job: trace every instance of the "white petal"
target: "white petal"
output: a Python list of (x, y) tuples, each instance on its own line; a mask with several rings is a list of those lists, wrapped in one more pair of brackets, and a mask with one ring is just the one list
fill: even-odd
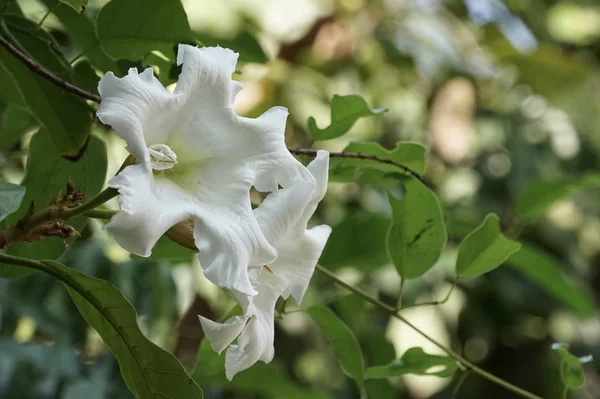
[(288, 188), (282, 189), (268, 195), (258, 208), (253, 210), (261, 230), (266, 238), (270, 242), (275, 242), (287, 233), (291, 227), (295, 225), (303, 214), (304, 210), (311, 199), (315, 188), (315, 182), (309, 182), (301, 181)]
[(111, 179), (108, 185), (119, 190), (119, 197), (120, 211), (113, 217), (106, 227), (121, 246), (134, 254), (145, 257), (150, 256), (152, 248), (161, 236), (171, 227), (179, 222), (190, 218), (194, 213), (195, 206), (187, 194), (171, 181), (165, 178), (155, 178), (148, 164), (140, 164), (126, 167), (121, 173)]
[(320, 225), (304, 232), (302, 236), (291, 235), (277, 245), (279, 253), (279, 257), (271, 266), (275, 274), (283, 280), (286, 288), (282, 295), (286, 299), (290, 294), (299, 305), (306, 291), (315, 268), (331, 232), (331, 228), (326, 225)]
[(226, 348), (240, 335), (246, 324), (247, 318), (236, 316), (230, 318), (224, 323), (218, 323), (206, 318), (202, 316), (199, 316), (200, 321), (205, 335), (214, 351), (220, 354)]
[(277, 191), (278, 184), (285, 188), (291, 186), (299, 180), (314, 181), (314, 179), (307, 169), (288, 151), (283, 139), (288, 112), (286, 108), (277, 106), (268, 110), (256, 119), (241, 118), (245, 125), (249, 126), (253, 126), (261, 131), (260, 136), (264, 146), (270, 149), (270, 156), (267, 158), (257, 152), (258, 159), (257, 166), (261, 169), (254, 183), (254, 187), (259, 191), (264, 192), (272, 192)]
[(309, 204), (306, 208), (300, 222), (306, 227), (306, 225), (314, 213), (319, 203), (325, 195), (327, 189), (328, 183), (329, 159), (329, 153), (323, 150), (319, 150), (315, 158), (307, 167), (311, 174), (316, 179), (316, 186), (311, 200)]
[(232, 345), (226, 353), (226, 377), (231, 380), (235, 374), (250, 367), (259, 360), (268, 363), (274, 358), (274, 311), (277, 300), (281, 294), (283, 285), (281, 280), (268, 270), (264, 269), (259, 278), (258, 295), (252, 298), (252, 302), (247, 313), (251, 318), (239, 336), (237, 345)]
[(127, 150), (140, 161), (145, 162), (148, 158), (146, 147), (152, 144), (162, 143), (173, 122), (172, 118), (168, 118), (168, 112), (174, 105), (172, 94), (167, 91), (153, 75), (151, 67), (139, 75), (136, 69), (132, 68), (124, 78), (118, 78), (111, 72), (106, 73), (99, 83), (98, 89), (102, 100), (97, 112), (98, 118), (105, 124), (111, 125), (117, 134), (127, 142)]
[[(188, 45), (180, 44), (178, 48), (177, 61), (177, 65), (183, 65), (175, 91), (176, 94), (197, 95), (202, 95), (201, 89), (210, 90), (211, 96), (215, 96), (212, 100), (218, 104), (232, 106), (236, 95), (241, 88), (240, 83), (233, 83), (231, 76), (235, 70), (239, 54), (229, 49), (218, 47), (207, 47), (199, 48)], [(205, 86), (213, 86), (208, 88)]]

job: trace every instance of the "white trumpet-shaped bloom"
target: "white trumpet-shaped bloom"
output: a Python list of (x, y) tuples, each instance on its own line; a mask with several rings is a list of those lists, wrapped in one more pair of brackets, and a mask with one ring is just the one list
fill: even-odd
[[(319, 258), (331, 232), (331, 228), (324, 224), (307, 230), (307, 224), (326, 191), (328, 179), (328, 165), (329, 157), (327, 151), (319, 151), (315, 160), (308, 165), (309, 170), (316, 180), (316, 185), (309, 186), (301, 181), (296, 185), (270, 194), (255, 212), (259, 225), (265, 236), (278, 251), (278, 258), (268, 266), (257, 268), (250, 268), (250, 274), (255, 288), (258, 292), (257, 296), (234, 295), (244, 311), (243, 316), (235, 316), (221, 324), (199, 316), (206, 337), (215, 351), (220, 353), (229, 346), (226, 356), (226, 375), (231, 380), (235, 374), (250, 367), (259, 360), (267, 363), (272, 360), (274, 353), (274, 313), (276, 303), (279, 297), (287, 298), (291, 295), (299, 305), (305, 293)], [(237, 337), (237, 345), (232, 343)], [(304, 200), (309, 192), (308, 201)]]
[(121, 79), (108, 72), (98, 84), (102, 99), (97, 115), (102, 122), (111, 126), (128, 144), (127, 149), (137, 160), (137, 164), (129, 166), (109, 181), (109, 186), (119, 190), (120, 211), (108, 223), (107, 228), (119, 244), (132, 253), (146, 257), (160, 237), (171, 227), (184, 220), (192, 220), (194, 224), (194, 239), (199, 252), (200, 262), (208, 279), (220, 286), (248, 295), (256, 295), (248, 275), (248, 264), (269, 264), (277, 258), (277, 251), (265, 237), (251, 208), (249, 190), (253, 186), (260, 191), (276, 191), (279, 186), (286, 188), (300, 181), (315, 185), (312, 176), (287, 150), (283, 137), (288, 110), (276, 106), (256, 119), (240, 117), (232, 109), (233, 100), (243, 85), (231, 78), (235, 70), (238, 54), (220, 47), (198, 48), (180, 44), (176, 62), (183, 66), (176, 88), (172, 93), (164, 88), (148, 68), (140, 74), (135, 68)]

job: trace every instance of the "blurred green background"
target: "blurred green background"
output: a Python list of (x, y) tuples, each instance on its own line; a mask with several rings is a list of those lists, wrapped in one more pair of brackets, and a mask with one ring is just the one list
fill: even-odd
[[(491, 212), (499, 214), (504, 231), (519, 238), (527, 248), (502, 267), (477, 279), (460, 281), (445, 305), (408, 309), (402, 314), (432, 335), (488, 371), (546, 398), (562, 397), (558, 356), (549, 349), (553, 342), (568, 343), (573, 354), (600, 357), (600, 321), (597, 310), (600, 290), (600, 192), (597, 178), (600, 167), (600, 4), (596, 1), (492, 0), (337, 0), (183, 0), (190, 24), (203, 44), (217, 43), (241, 52), (238, 78), (245, 86), (234, 104), (238, 113), (255, 117), (276, 104), (290, 108), (286, 139), (291, 147), (311, 147), (306, 120), (312, 115), (321, 127), (328, 125), (332, 95), (359, 94), (372, 106), (389, 108), (388, 113), (359, 120), (346, 135), (313, 146), (341, 152), (351, 142), (370, 139), (392, 149), (398, 141), (417, 141), (429, 147), (426, 175), (442, 202), (449, 231), (449, 244), (435, 268), (405, 286), (403, 302), (409, 304), (442, 299), (451, 287), (458, 243)], [(61, 284), (47, 276), (37, 275), (19, 279), (0, 279), (0, 398), (130, 398), (116, 363), (96, 333), (85, 324)], [(203, 279), (194, 254), (162, 239), (150, 261), (128, 255), (102, 229), (102, 222), (90, 221), (83, 231), (83, 239), (71, 243), (60, 259), (63, 263), (115, 283), (137, 309), (140, 326), (151, 340), (174, 352), (185, 366), (193, 367), (203, 335), (196, 314), (218, 319), (235, 305), (229, 295)], [(313, 222), (330, 224), (334, 230), (320, 263), (389, 304), (396, 305), (401, 282), (385, 251), (384, 238), (392, 216), (385, 190), (395, 184), (393, 176), (375, 177), (363, 170), (342, 168), (333, 159), (329, 190)], [(276, 322), (276, 357), (271, 365), (259, 364), (227, 384), (222, 377), (201, 380), (207, 398), (359, 398), (355, 384), (341, 372), (331, 345), (304, 312), (285, 314)], [(316, 274), (302, 306), (329, 304), (357, 335), (369, 366), (387, 363), (411, 347), (422, 346), (429, 354), (441, 352), (410, 329)], [(30, 116), (0, 101), (0, 177), (17, 184), (23, 180), (28, 143), (37, 128)], [(367, 382), (369, 398), (451, 398), (457, 378), (405, 376)], [(66, 29), (58, 11), (43, 22), (67, 60), (87, 69), (86, 50)], [(471, 373), (455, 396), (459, 398), (511, 398), (515, 395)], [(141, 62), (114, 62), (117, 75), (131, 66), (153, 66), (164, 85), (174, 84), (179, 70), (160, 53), (151, 53)], [(108, 177), (113, 175), (126, 156), (123, 142), (98, 124), (94, 133), (108, 144)], [(573, 398), (600, 398), (599, 362), (585, 364), (586, 386), (569, 394)], [(24, 14), (38, 22), (56, 1), (18, 0)], [(548, 198), (546, 206), (529, 214), (518, 209), (537, 197)], [(84, 15), (93, 22), (105, 1), (90, 1)], [(97, 75), (81, 81), (79, 85), (93, 91)], [(213, 355), (204, 342), (200, 361)]]

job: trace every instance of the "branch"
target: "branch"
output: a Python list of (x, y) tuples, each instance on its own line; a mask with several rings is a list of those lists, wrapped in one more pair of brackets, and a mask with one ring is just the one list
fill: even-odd
[(69, 187), (65, 197), (54, 201), (46, 208), (40, 211), (34, 213), (34, 204), (32, 203), (26, 215), (14, 225), (0, 232), (0, 249), (21, 241), (31, 241), (40, 240), (47, 236), (56, 236), (65, 238), (80, 235), (73, 227), (63, 224), (63, 222), (94, 209), (117, 195), (118, 191), (112, 188), (106, 189), (90, 200), (80, 205), (74, 206), (82, 197), (80, 192), (76, 191), (69, 192)]
[[(49, 71), (32, 59), (18, 49), (4, 37), (0, 34), (0, 45), (23, 63), (28, 68), (35, 73), (47, 79), (56, 85), (83, 98), (97, 103), (101, 103), (101, 97), (97, 95), (79, 88)], [(431, 188), (431, 185), (418, 173), (406, 166), (389, 159), (381, 158), (373, 155), (358, 153), (334, 152), (330, 152), (330, 156), (336, 158), (347, 158), (369, 160), (394, 166)], [(290, 153), (299, 155), (316, 156), (317, 150), (313, 149), (295, 148), (289, 148)]]
[(523, 397), (530, 399), (542, 399), (542, 398), (518, 387), (482, 369), (469, 361), (451, 349), (447, 347), (429, 335), (407, 319), (399, 314), (399, 310), (370, 295), (358, 288), (346, 283), (329, 270), (317, 264), (316, 269), (342, 287), (356, 294), (371, 303), (384, 310), (389, 314), (404, 323), (423, 337), (432, 343), (452, 357), (467, 370), (469, 370), (492, 382), (501, 386)]
[[(368, 160), (374, 161), (379, 163), (391, 165), (397, 167), (405, 173), (415, 178), (428, 187), (431, 188), (431, 184), (424, 179), (421, 175), (410, 168), (406, 166), (387, 158), (383, 158), (373, 155), (360, 153), (340, 152), (330, 152), (329, 155), (334, 158), (346, 158)], [(291, 153), (299, 155), (306, 155), (315, 157), (317, 153), (318, 149), (292, 148), (287, 148)]]
[(56, 85), (85, 99), (99, 103), (101, 100), (100, 96), (81, 89), (63, 79), (60, 78), (42, 66), (22, 52), (9, 41), (4, 36), (0, 35), (0, 45), (15, 57), (21, 61), (28, 69), (50, 81)]

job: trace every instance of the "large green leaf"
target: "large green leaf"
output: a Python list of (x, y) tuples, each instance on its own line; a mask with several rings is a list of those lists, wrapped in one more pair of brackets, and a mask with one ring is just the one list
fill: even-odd
[[(57, 17), (64, 26), (70, 37), (74, 42), (79, 52), (88, 59), (93, 66), (102, 71), (117, 71), (118, 67), (115, 61), (111, 59), (101, 49), (94, 24), (87, 18), (85, 14), (76, 13), (67, 5), (60, 4), (56, 6), (57, 0), (42, 0), (47, 7), (54, 7), (53, 11), (53, 15)], [(97, 92), (96, 88), (91, 92)]]
[(366, 370), (365, 375), (365, 379), (378, 379), (385, 378), (407, 374), (426, 375), (432, 375), (442, 377), (449, 377), (457, 370), (457, 364), (455, 359), (449, 356), (432, 355), (424, 352), (422, 348), (418, 347), (414, 347), (407, 350), (402, 357), (386, 365), (371, 367)]
[(525, 191), (521, 193), (517, 199), (516, 206), (517, 216), (524, 221), (530, 222), (540, 218), (553, 203), (558, 200), (569, 195), (573, 186), (573, 182), (567, 181), (556, 181), (538, 180), (529, 185)]
[(570, 195), (579, 190), (587, 188), (600, 186), (600, 179), (597, 173), (589, 172), (591, 173), (585, 173), (580, 177), (576, 179), (548, 180), (539, 180), (532, 183), (518, 197), (516, 203), (517, 216), (525, 222), (532, 222), (540, 218), (548, 209), (553, 204), (557, 201)]
[(421, 182), (411, 177), (404, 185), (404, 195), (401, 200), (397, 199), (390, 193), (388, 197), (393, 210), (393, 220), (388, 231), (386, 242), (388, 254), (402, 277), (407, 279), (419, 277), (432, 267), (438, 259), (447, 241), (447, 234), (440, 203), (435, 194)]
[(8, 215), (14, 212), (18, 209), (25, 194), (25, 187), (18, 185), (12, 184), (0, 179), (0, 221), (4, 220)]
[(345, 95), (347, 96), (334, 95), (331, 104), (331, 121), (329, 126), (324, 129), (318, 127), (314, 118), (310, 117), (308, 121), (308, 128), (310, 133), (314, 140), (327, 140), (339, 137), (346, 133), (354, 124), (357, 120), (363, 117), (382, 114), (388, 110), (384, 108), (370, 108), (365, 100), (361, 96), (355, 95)]
[(579, 358), (575, 356), (568, 351), (568, 346), (564, 344), (556, 343), (552, 345), (552, 349), (557, 352), (561, 360), (561, 377), (566, 388), (569, 389), (577, 389), (584, 385), (585, 379), (584, 370), (581, 364), (591, 361), (591, 356), (587, 356), (583, 358)]
[(178, 43), (187, 42), (195, 42), (186, 14), (180, 0), (112, 0), (102, 8), (97, 20), (97, 32), (102, 48), (107, 54), (116, 59), (141, 60), (148, 53), (154, 50), (161, 51), (168, 59), (175, 60), (175, 49)]
[(205, 34), (197, 34), (196, 37), (205, 46), (218, 46), (229, 48), (239, 53), (239, 62), (265, 63), (269, 60), (256, 38), (246, 31), (242, 31), (232, 38), (220, 38)]
[(26, 110), (16, 106), (8, 105), (2, 114), (0, 120), (0, 149), (4, 149), (8, 148), (19, 140), (24, 133), (36, 127), (37, 123), (30, 113)]
[[(390, 160), (406, 167), (419, 174), (425, 173), (426, 147), (421, 144), (412, 142), (399, 142), (394, 149), (390, 150), (383, 148), (380, 144), (373, 142), (353, 142), (348, 145), (343, 152), (358, 153), (366, 155), (372, 155), (382, 159)], [(368, 159), (346, 158), (341, 158), (335, 164), (346, 167), (351, 166), (374, 169), (386, 172), (395, 172), (402, 173), (403, 170), (392, 164), (388, 164)]]
[(174, 262), (191, 262), (193, 257), (197, 256), (197, 253), (189, 249), (178, 244), (164, 236), (162, 236), (152, 249), (151, 255), (147, 258), (143, 258), (133, 255), (136, 258), (147, 260), (160, 260)]
[(360, 270), (367, 272), (384, 265), (389, 261), (386, 253), (385, 240), (390, 221), (388, 217), (381, 214), (362, 211), (352, 212), (339, 224), (334, 227), (319, 262), (328, 268), (335, 269), (347, 266), (352, 266)]
[(275, 360), (269, 364), (259, 362), (248, 369), (236, 374), (232, 381), (228, 381), (225, 375), (225, 353), (217, 354), (210, 346), (208, 340), (203, 340), (200, 346), (196, 366), (192, 376), (197, 383), (205, 389), (210, 388), (233, 388), (244, 393), (257, 394), (264, 398), (277, 399), (281, 398), (292, 399), (324, 399), (329, 397), (326, 393), (304, 388), (293, 382), (286, 374), (280, 364)]
[[(26, 174), (22, 184), (27, 190), (19, 210), (6, 219), (9, 224), (13, 224), (26, 213), (30, 203), (34, 201), (38, 210), (47, 206), (60, 191), (64, 193), (68, 179), (89, 198), (99, 193), (105, 180), (107, 163), (105, 143), (101, 140), (92, 136), (82, 157), (76, 162), (66, 160), (57, 155), (47, 132), (42, 129), (31, 139)], [(59, 238), (49, 237), (42, 241), (17, 243), (7, 249), (10, 254), (36, 259), (55, 259), (64, 251), (65, 245)], [(7, 277), (16, 277), (32, 273), (30, 269), (0, 264), (0, 276)], [(68, 222), (76, 229), (81, 229), (85, 224), (85, 218), (77, 218)]]
[(364, 369), (365, 367), (362, 352), (357, 339), (347, 325), (330, 310), (324, 307), (312, 307), (307, 312), (327, 337), (331, 343), (341, 364), (343, 370), (347, 375), (355, 380), (361, 392), (365, 393), (364, 378)]
[(48, 266), (47, 272), (62, 281), (83, 317), (99, 334), (105, 343), (117, 359), (124, 381), (135, 396), (139, 398), (168, 398), (195, 399), (202, 398), (202, 390), (185, 371), (183, 367), (175, 357), (149, 341), (141, 331), (137, 323), (137, 315), (135, 310), (119, 290), (107, 281), (89, 276), (59, 263), (47, 260), (41, 262)]
[(508, 259), (508, 264), (538, 285), (542, 289), (562, 302), (574, 310), (582, 317), (586, 318), (593, 317), (595, 310), (594, 302), (591, 296), (587, 293), (583, 287), (578, 285), (566, 275), (563, 271), (559, 261), (555, 258), (542, 250), (526, 244), (522, 244), (521, 249)]
[(75, 10), (80, 13), (84, 12), (88, 3), (88, 0), (61, 0), (59, 1), (71, 7)]
[[(53, 141), (53, 147), (63, 156), (77, 159), (89, 139), (92, 117), (90, 107), (79, 97), (58, 87), (53, 83), (26, 68), (23, 63), (9, 53), (4, 48), (0, 48), (0, 67), (9, 72), (18, 88), (24, 103), (40, 123), (45, 126)], [(21, 18), (14, 18), (10, 21), (19, 27), (12, 30), (12, 35), (28, 54), (47, 69), (66, 80), (70, 81), (70, 71), (54, 51), (50, 49), (48, 43), (53, 41), (52, 37), (41, 32), (36, 33), (42, 38), (26, 33), (31, 30), (35, 31), (36, 27), (32, 22)]]
[(499, 266), (507, 260), (509, 256), (513, 254), (519, 250), (522, 245), (505, 237), (500, 230), (499, 218), (494, 214), (489, 214), (485, 219), (483, 223), (465, 237), (460, 246), (456, 266), (456, 273), (459, 278), (472, 278), (488, 272)]

